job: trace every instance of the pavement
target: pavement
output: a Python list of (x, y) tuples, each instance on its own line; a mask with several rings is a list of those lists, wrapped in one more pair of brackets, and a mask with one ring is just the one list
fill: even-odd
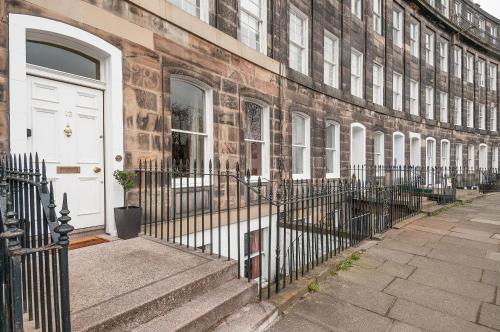
[(352, 262), (352, 267), (344, 271), (338, 271), (319, 283), (319, 291), (307, 294), (287, 309), (276, 323), (271, 327), (270, 331), (482, 331), (500, 331), (500, 193), (486, 195), (469, 203), (450, 209), (435, 216), (422, 218), (400, 228), (388, 231), (381, 241), (372, 241), (364, 246), (360, 259)]

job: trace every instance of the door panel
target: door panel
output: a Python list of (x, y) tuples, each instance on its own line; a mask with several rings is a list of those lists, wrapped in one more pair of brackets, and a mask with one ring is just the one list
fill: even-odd
[(38, 152), (40, 157), (46, 161), (48, 180), (53, 181), (56, 197), (62, 197), (63, 191), (68, 193), (68, 202), (72, 219), (71, 224), (77, 228), (81, 228), (104, 225), (105, 208), (104, 203), (103, 127), (103, 91), (37, 77), (28, 76), (28, 103), (30, 110), (28, 117), (28, 124), (32, 130), (32, 136), (27, 138), (33, 152)]

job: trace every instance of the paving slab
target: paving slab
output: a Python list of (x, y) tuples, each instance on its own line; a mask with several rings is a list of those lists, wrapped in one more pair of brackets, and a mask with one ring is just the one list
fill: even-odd
[(268, 331), (277, 332), (281, 332), (285, 331), (290, 332), (295, 332), (314, 331), (323, 332), (330, 331), (328, 327), (325, 327), (320, 324), (312, 322), (306, 318), (293, 313), (284, 316), (272, 326), (270, 328)]
[(365, 309), (372, 311), (381, 315), (385, 315), (393, 304), (395, 300), (395, 297), (362, 285), (352, 283), (348, 281), (340, 280), (332, 278), (321, 284), (320, 293), (328, 295), (336, 299), (344, 301)]
[(394, 321), (393, 324), (390, 329), (389, 332), (418, 332), (423, 331), (423, 330), (414, 326), (404, 323), (398, 321)]
[(420, 246), (396, 240), (388, 239), (390, 240), (385, 240), (381, 242), (379, 246), (382, 247), (411, 254), (416, 255), (425, 256), (432, 250), (428, 247)]
[(398, 263), (405, 264), (409, 262), (414, 256), (414, 255), (406, 253), (401, 251), (389, 249), (379, 245), (371, 248), (370, 247), (369, 254), (379, 256), (384, 258)]
[(480, 332), (485, 331), (492, 332), (493, 330), (453, 316), (434, 310), (425, 307), (403, 299), (398, 299), (395, 304), (391, 309), (388, 316), (391, 318), (410, 324), (429, 331), (447, 331), (466, 332), (475, 331)]
[(360, 260), (356, 261), (352, 261), (354, 265), (366, 268), (370, 268), (374, 269), (380, 267), (387, 260), (383, 257), (379, 256), (370, 254), (370, 252), (367, 252), (362, 255)]
[(449, 243), (440, 241), (435, 242), (430, 240), (424, 247), (439, 249), (448, 250), (476, 257), (480, 257), (484, 258), (489, 249), (481, 248), (469, 247), (453, 243)]
[(394, 278), (394, 277), (384, 273), (379, 272), (375, 270), (362, 268), (358, 266), (354, 266), (347, 271), (341, 271), (338, 273), (338, 277), (345, 280), (358, 284), (366, 286), (378, 290), (383, 290)]
[(410, 225), (406, 228), (408, 229), (415, 230), (423, 232), (426, 232), (442, 236), (445, 235), (446, 235), (450, 232), (448, 230), (444, 230), (432, 227), (429, 227), (417, 225)]
[(403, 298), (431, 309), (459, 317), (468, 321), (475, 322), (480, 305), (480, 301), (475, 301), (466, 297), (455, 294), (431, 287), (413, 281), (396, 278), (384, 291), (386, 293), (394, 296), (399, 299)]
[(383, 273), (404, 279), (407, 279), (413, 272), (416, 268), (416, 267), (404, 264), (402, 264), (391, 261), (388, 260), (377, 269), (379, 271)]
[(498, 271), (499, 267), (499, 263), (495, 261), (484, 258), (475, 257), (449, 250), (437, 249), (433, 249), (428, 255), (428, 257), (436, 259), (455, 263), (472, 267), (494, 271)]
[(445, 236), (441, 238), (439, 242), (459, 245), (461, 246), (479, 249), (483, 250), (487, 250), (498, 251), (499, 247), (498, 245), (482, 242), (475, 241), (470, 239), (461, 238), (457, 237)]
[(500, 241), (496, 239), (492, 238), (485, 238), (484, 236), (475, 234), (471, 234), (454, 232), (451, 232), (447, 235), (451, 237), (456, 237), (462, 239), (466, 239), (478, 242), (483, 242), (497, 247), (500, 243)]
[(429, 241), (438, 241), (442, 236), (419, 231), (405, 228), (405, 229), (393, 238), (402, 242), (408, 243), (421, 246), (425, 245)]
[(429, 227), (433, 228), (447, 231), (456, 226), (456, 222), (450, 222), (437, 217), (429, 217), (414, 222), (413, 225), (417, 225), (425, 227)]
[(409, 277), (409, 280), (457, 294), (481, 301), (488, 302), (493, 302), (495, 298), (495, 287), (476, 281), (466, 280), (457, 275), (452, 274), (436, 273), (432, 270), (417, 268), (415, 272)]
[(483, 325), (493, 328), (497, 330), (500, 330), (500, 306), (495, 305), (491, 304), (485, 303), (482, 306), (479, 317), (479, 321), (478, 322)]
[(482, 270), (478, 268), (448, 262), (426, 257), (416, 256), (407, 264), (419, 268), (423, 268), (431, 270), (439, 274), (456, 275), (468, 280), (480, 281), (482, 274)]
[(389, 318), (387, 318), (345, 302), (336, 300), (329, 296), (322, 294), (316, 293), (308, 296), (294, 306), (294, 312), (303, 317), (307, 317), (315, 321), (321, 321), (324, 325), (333, 329), (337, 329), (345, 331), (386, 331), (391, 326), (392, 322)]
[(487, 284), (495, 286), (500, 287), (500, 272), (495, 272), (487, 270), (484, 270), (483, 273), (481, 280), (481, 282)]

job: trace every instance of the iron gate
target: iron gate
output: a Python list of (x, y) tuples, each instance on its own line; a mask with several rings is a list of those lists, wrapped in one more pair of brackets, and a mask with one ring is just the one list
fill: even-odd
[(66, 194), (64, 194), (60, 216), (57, 217), (53, 186), (47, 180), (44, 160), (40, 163), (37, 154), (34, 159), (26, 154), (6, 157), (0, 165), (0, 327), (0, 331), (23, 331), (28, 321), (32, 328), (44, 331), (71, 331), (68, 268), (68, 235), (74, 228), (68, 224), (70, 220)]

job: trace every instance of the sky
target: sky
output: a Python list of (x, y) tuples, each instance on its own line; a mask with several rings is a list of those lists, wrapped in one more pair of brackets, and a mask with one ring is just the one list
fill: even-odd
[(475, 2), (479, 4), (480, 4), (481, 8), (497, 18), (500, 19), (500, 0), (472, 0)]

